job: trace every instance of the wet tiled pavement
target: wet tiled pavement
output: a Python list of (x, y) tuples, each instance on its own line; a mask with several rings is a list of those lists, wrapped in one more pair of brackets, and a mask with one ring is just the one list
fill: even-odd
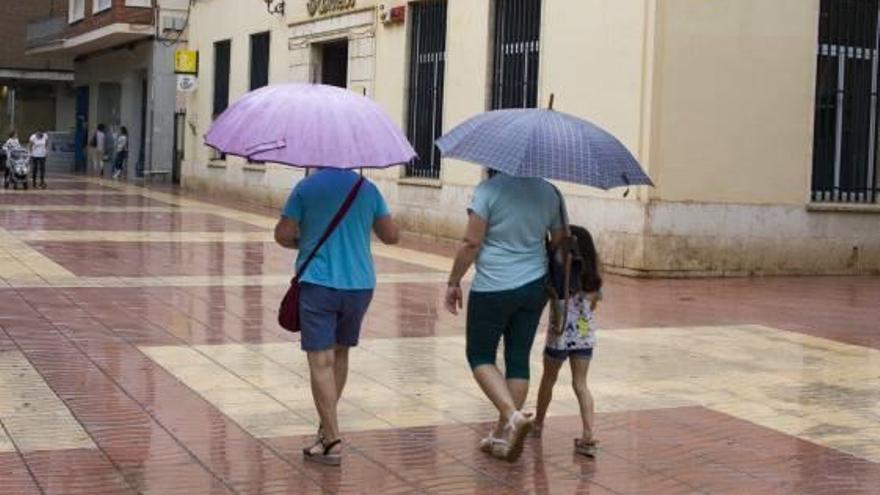
[[(880, 466), (880, 283), (877, 278), (824, 278), (705, 280), (636, 280), (611, 277), (598, 317), (603, 330), (590, 381), (597, 401), (600, 456), (594, 461), (572, 455), (571, 440), (578, 432), (577, 408), (563, 372), (543, 440), (530, 439), (523, 457), (515, 464), (502, 463), (480, 454), (475, 445), (493, 414), (469, 375), (464, 356), (463, 321), (440, 310), (450, 250), (441, 244), (412, 240), (397, 248), (376, 247), (379, 284), (360, 347), (353, 355), (351, 379), (339, 411), (348, 449), (341, 470), (303, 464), (299, 451), (315, 430), (305, 359), (294, 340), (275, 325), (275, 309), (289, 279), (292, 255), (271, 244), (272, 212), (163, 191), (70, 177), (52, 184), (52, 190), (0, 194), (0, 494), (60, 494), (539, 493), (765, 493), (822, 494), (878, 493)], [(540, 348), (535, 346), (533, 375), (540, 374)]]

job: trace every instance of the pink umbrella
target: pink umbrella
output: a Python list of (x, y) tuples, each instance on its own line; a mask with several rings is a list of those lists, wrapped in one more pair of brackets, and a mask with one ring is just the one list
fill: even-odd
[(417, 156), (415, 151), (400, 130), (374, 101), (344, 89), (324, 85), (302, 84), (280, 84), (261, 88), (245, 95), (218, 117), (205, 137), (205, 143), (221, 152), (243, 157), (255, 161), (272, 162), (304, 167), (327, 167), (345, 169), (368, 168), (380, 168), (407, 163)]

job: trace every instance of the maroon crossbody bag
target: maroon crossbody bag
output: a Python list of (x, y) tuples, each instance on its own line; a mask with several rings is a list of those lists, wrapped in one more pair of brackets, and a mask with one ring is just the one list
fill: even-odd
[(364, 181), (362, 176), (349, 193), (341, 207), (332, 220), (317, 244), (294, 277), (289, 288), (280, 305), (278, 315), (278, 322), (282, 328), (295, 333), (300, 331), (300, 295), (301, 287), (300, 276), (305, 273), (308, 267), (319, 251), (339, 225), (350, 210)]

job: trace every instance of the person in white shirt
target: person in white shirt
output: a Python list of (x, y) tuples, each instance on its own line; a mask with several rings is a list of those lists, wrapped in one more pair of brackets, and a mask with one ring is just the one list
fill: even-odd
[(8, 138), (3, 145), (4, 150), (12, 149), (21, 147), (18, 137), (17, 131), (13, 130), (8, 134)]
[(104, 163), (106, 155), (106, 126), (103, 124), (99, 124), (89, 143), (90, 149), (90, 161), (93, 169), (99, 176), (103, 176)]
[(12, 130), (8, 135), (8, 139), (4, 143), (2, 147), (3, 149), (3, 176), (4, 187), (8, 187), (8, 182), (10, 171), (10, 165), (8, 162), (8, 154), (10, 149), (15, 149), (21, 147), (16, 130)]
[(46, 185), (45, 178), (46, 160), (48, 153), (48, 135), (40, 129), (29, 138), (29, 148), (33, 166), (32, 178), (33, 182), (33, 187), (37, 188), (37, 178), (39, 173), (40, 179), (40, 187), (46, 189)]
[(113, 178), (117, 179), (121, 176), (126, 161), (128, 157), (128, 132), (127, 128), (123, 126), (120, 131), (120, 133), (116, 140), (116, 155), (114, 165), (114, 171)]

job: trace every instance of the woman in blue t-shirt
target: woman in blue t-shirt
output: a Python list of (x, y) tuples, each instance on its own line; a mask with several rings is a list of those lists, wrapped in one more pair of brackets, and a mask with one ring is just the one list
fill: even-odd
[[(494, 430), (480, 445), (483, 452), (512, 462), (520, 456), (524, 439), (532, 425), (532, 417), (522, 412), (529, 388), (529, 356), (541, 315), (547, 300), (544, 281), (547, 273), (546, 238), (549, 232), (555, 241), (564, 235), (559, 196), (552, 184), (540, 178), (519, 178), (497, 173), (476, 188), (469, 210), (469, 220), (465, 237), (456, 257), (446, 296), (446, 308), (455, 315), (463, 304), (462, 279), (472, 264), (476, 264), (476, 275), (472, 284), (467, 307), (467, 358), (477, 382), (499, 412), (499, 420)], [(503, 336), (505, 352), (505, 375), (496, 366), (497, 348)]]
[(368, 180), (362, 184), (350, 209), (324, 245), (319, 249), (304, 273), (300, 273), (305, 261), (314, 250), (346, 198), (358, 182), (360, 176), (349, 170), (321, 169), (298, 183), (291, 193), (275, 231), (275, 239), (282, 247), (299, 250), (296, 266), (301, 284), (299, 316), (301, 332), (301, 346), (308, 356), (312, 393), (321, 422), (315, 442), (303, 450), (304, 460), (337, 466), (341, 463), (341, 441), (337, 412), (337, 406), (347, 379), (349, 350), (358, 344), (363, 319), (372, 299), (376, 279), (370, 245), (372, 232), (385, 244), (396, 244), (399, 239), (399, 231), (377, 187)]

